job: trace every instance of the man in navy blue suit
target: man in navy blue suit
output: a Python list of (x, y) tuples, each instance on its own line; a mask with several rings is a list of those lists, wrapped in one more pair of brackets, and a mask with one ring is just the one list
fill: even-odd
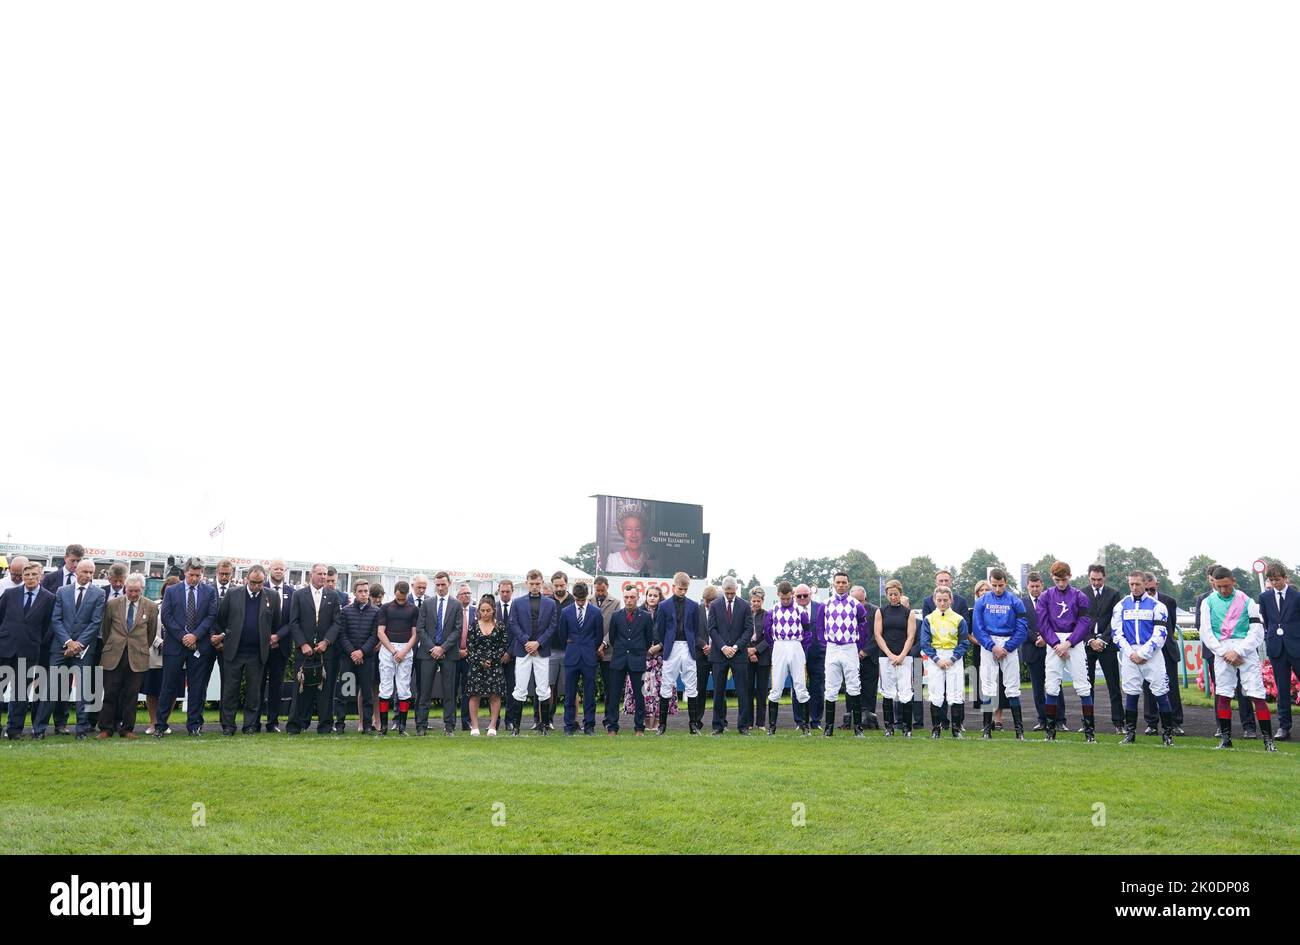
[(85, 556), (85, 548), (79, 544), (71, 544), (66, 547), (63, 567), (44, 575), (40, 585), (52, 593), (56, 592), (58, 588), (73, 583), (77, 567), (80, 562)]
[(1289, 740), (1292, 718), (1290, 678), (1294, 671), (1300, 679), (1300, 593), (1292, 593), (1289, 588), (1289, 574), (1285, 566), (1277, 562), (1271, 562), (1265, 572), (1270, 586), (1260, 594), (1259, 601), (1264, 627), (1266, 650), (1272, 666), (1274, 679), (1277, 689), (1277, 740)]
[(556, 636), (558, 648), (563, 651), (565, 680), (564, 734), (572, 737), (577, 731), (577, 703), (578, 681), (582, 680), (583, 694), (583, 735), (595, 734), (597, 648), (604, 640), (604, 619), (600, 609), (588, 601), (588, 588), (584, 582), (577, 582), (572, 591), (573, 602), (561, 609)]
[(753, 612), (750, 605), (739, 600), (737, 594), (738, 585), (734, 576), (723, 578), (722, 595), (711, 603), (708, 610), (708, 626), (710, 642), (710, 660), (713, 679), (713, 706), (712, 735), (721, 735), (726, 727), (726, 682), (729, 671), (733, 678), (738, 702), (738, 733), (747, 736), (752, 723), (751, 713), (752, 705), (749, 687), (750, 674), (747, 648), (753, 637)]
[(50, 672), (47, 691), (39, 706), (34, 719), (33, 738), (43, 738), (54, 707), (54, 699), (66, 701), (70, 695), (70, 688), (75, 679), (77, 716), (76, 738), (85, 741), (91, 730), (87, 697), (87, 690), (94, 687), (92, 676), (105, 604), (105, 592), (93, 584), (95, 565), (91, 559), (82, 559), (76, 569), (74, 583), (61, 586), (56, 592), (48, 651), (48, 665)]
[[(663, 736), (666, 732), (670, 701), (680, 674), (689, 706), (693, 705), (698, 693), (696, 654), (697, 650), (697, 635), (700, 625), (700, 607), (686, 596), (690, 581), (689, 574), (678, 572), (674, 575), (672, 595), (655, 609), (654, 640), (650, 655), (664, 654), (659, 699), (658, 734)], [(689, 723), (690, 735), (699, 735), (699, 729), (692, 714)], [(615, 676), (611, 662), (611, 679)]]
[[(806, 703), (794, 703), (793, 708), (795, 718), (813, 730), (821, 730), (824, 702), (814, 694), (824, 691), (826, 649), (814, 633), (805, 636), (805, 649), (808, 691), (815, 695)], [(794, 599), (796, 607), (807, 610), (810, 617), (810, 626), (817, 626), (823, 604), (812, 599), (812, 590), (808, 584), (800, 584), (795, 589)]]
[(163, 665), (154, 736), (161, 738), (170, 732), (168, 721), (176, 699), (181, 691), (183, 678), (187, 691), (187, 734), (198, 737), (201, 733), (206, 680), (211, 659), (212, 645), (209, 638), (216, 614), (217, 596), (213, 587), (202, 581), (204, 566), (200, 559), (192, 558), (186, 562), (184, 581), (165, 590), (162, 607), (163, 635)]
[(706, 701), (705, 694), (711, 691), (710, 681), (713, 651), (709, 634), (709, 608), (719, 594), (717, 586), (711, 584), (704, 587), (698, 609), (698, 624), (696, 634), (695, 656), (698, 697), (688, 700), (688, 714), (692, 732), (702, 732), (704, 727), (703, 720)]
[[(625, 685), (624, 680), (630, 677), (634, 709), (634, 731), (637, 736), (644, 736), (645, 710), (642, 678), (646, 667), (647, 655), (654, 643), (655, 633), (654, 624), (648, 612), (638, 607), (639, 591), (635, 585), (629, 584), (623, 592), (624, 609), (610, 612), (608, 626), (608, 651), (610, 655), (610, 668), (606, 693), (605, 727), (608, 734), (616, 736), (619, 730), (619, 719)], [(660, 716), (659, 734), (663, 734), (667, 713)]]
[[(271, 636), (264, 674), (263, 708), (266, 718), (266, 732), (275, 733), (280, 731), (278, 724), (282, 702), (285, 671), (292, 654), (292, 635), (289, 629), (289, 621), (291, 614), (291, 603), (294, 589), (286, 577), (286, 564), (281, 558), (271, 561), (266, 592), (279, 598), (282, 603), (275, 630)], [(261, 730), (260, 720), (255, 729)]]
[(8, 703), (8, 726), (4, 737), (17, 740), (21, 738), (29, 703), (27, 698), (31, 676), (44, 662), (43, 648), (50, 635), (55, 599), (50, 591), (41, 586), (42, 565), (32, 562), (24, 566), (22, 586), (8, 588), (0, 597), (0, 665), (9, 669), (12, 700)]
[[(60, 587), (74, 583), (77, 566), (85, 555), (85, 548), (79, 544), (69, 544), (65, 551), (64, 562), (61, 567), (44, 575), (41, 582), (41, 586), (52, 593), (56, 593)], [(53, 709), (56, 735), (67, 734), (66, 725), (71, 706), (69, 700), (55, 700)], [(48, 645), (48, 640), (44, 643)]]
[(510, 650), (515, 667), (514, 684), (508, 708), (507, 727), (512, 736), (518, 736), (523, 706), (528, 697), (529, 681), (533, 682), (541, 710), (538, 733), (545, 736), (553, 727), (548, 705), (550, 694), (549, 681), (550, 643), (558, 624), (558, 614), (554, 599), (541, 594), (543, 578), (540, 570), (532, 569), (526, 574), (527, 596), (514, 598), (511, 604), (509, 626)]

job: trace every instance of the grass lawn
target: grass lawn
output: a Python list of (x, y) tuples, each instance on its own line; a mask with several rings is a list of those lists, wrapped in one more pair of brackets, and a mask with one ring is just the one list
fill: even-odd
[[(1290, 743), (1267, 756), (1258, 742), (1242, 742), (1234, 752), (1212, 752), (1209, 739), (1185, 738), (1170, 750), (1148, 742), (1121, 748), (1112, 734), (1089, 747), (1073, 732), (1055, 743), (1016, 743), (1002, 732), (992, 742), (915, 739), (801, 737), (784, 731), (776, 737), (669, 737), (467, 737), (255, 736), (77, 743), (66, 739), (0, 744), (0, 840), (10, 853), (553, 852), (750, 853), (754, 852), (963, 853), (1090, 852), (1287, 853), (1300, 851), (1300, 826), (1293, 814), (1300, 755)], [(1094, 826), (1094, 804), (1105, 804), (1105, 826)], [(203, 804), (204, 826), (195, 826), (195, 804)], [(801, 804), (805, 825), (793, 825)]]

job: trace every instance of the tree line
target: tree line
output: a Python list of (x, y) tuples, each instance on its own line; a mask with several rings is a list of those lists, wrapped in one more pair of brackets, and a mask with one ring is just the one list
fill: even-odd
[[(906, 564), (882, 570), (868, 554), (855, 548), (837, 556), (792, 558), (768, 584), (776, 584), (784, 580), (820, 588), (830, 587), (834, 573), (843, 569), (852, 583), (864, 586), (872, 602), (878, 599), (880, 580), (898, 579), (915, 607), (934, 589), (934, 574), (942, 568), (928, 555), (914, 557)], [(1170, 571), (1149, 549), (1139, 546), (1128, 549), (1113, 543), (1100, 548), (1094, 560), (1107, 566), (1106, 585), (1127, 594), (1127, 574), (1133, 570), (1151, 571), (1157, 576), (1162, 592), (1173, 596), (1182, 609), (1191, 609), (1197, 597), (1210, 589), (1205, 568), (1222, 560), (1206, 554), (1194, 555), (1172, 580)], [(963, 564), (941, 566), (952, 572), (955, 590), (970, 599), (976, 582), (985, 578), (990, 567), (1002, 568), (1007, 574), (1009, 586), (1021, 593), (1019, 563), (1009, 567), (996, 553), (979, 547)], [(573, 555), (561, 559), (588, 573), (595, 573), (595, 542), (583, 546)], [(1231, 567), (1240, 587), (1253, 595), (1258, 587), (1258, 579), (1247, 569)], [(711, 580), (719, 586), (725, 576), (735, 577), (747, 590), (764, 583), (754, 574), (746, 582), (733, 568)], [(1030, 566), (1031, 571), (1040, 571), (1046, 583), (1050, 578), (1048, 572), (1057, 555), (1046, 553)], [(1081, 588), (1088, 586), (1087, 565), (1070, 562), (1075, 572), (1072, 583)], [(1287, 565), (1293, 581), (1300, 584), (1300, 567)], [(1265, 556), (1265, 561), (1282, 561), (1281, 557)]]

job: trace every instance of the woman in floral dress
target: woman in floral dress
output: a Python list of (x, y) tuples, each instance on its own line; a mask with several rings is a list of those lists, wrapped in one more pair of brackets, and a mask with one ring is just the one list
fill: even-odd
[[(651, 730), (658, 725), (659, 695), (662, 676), (663, 659), (661, 654), (646, 659), (646, 669), (643, 675), (642, 687), (645, 698), (646, 727)], [(652, 584), (646, 590), (643, 608), (653, 617), (662, 598), (662, 592), (658, 585)], [(633, 715), (634, 705), (630, 677), (625, 685), (624, 713)], [(678, 715), (678, 697), (675, 690), (670, 702), (669, 715)]]
[(477, 621), (471, 626), (466, 645), (466, 657), (468, 664), (467, 688), (469, 708), (469, 717), (472, 721), (471, 736), (479, 736), (478, 713), (480, 699), (488, 698), (491, 709), (491, 720), (487, 732), (487, 736), (496, 736), (502, 699), (507, 691), (503, 663), (507, 650), (507, 634), (505, 626), (496, 621), (495, 603), (491, 595), (484, 595), (478, 606)]

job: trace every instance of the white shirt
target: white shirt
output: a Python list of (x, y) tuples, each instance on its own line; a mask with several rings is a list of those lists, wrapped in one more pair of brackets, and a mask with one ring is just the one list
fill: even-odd
[(316, 620), (319, 622), (319, 614), (322, 600), (323, 588), (318, 589), (312, 586), (311, 590), (314, 604)]

